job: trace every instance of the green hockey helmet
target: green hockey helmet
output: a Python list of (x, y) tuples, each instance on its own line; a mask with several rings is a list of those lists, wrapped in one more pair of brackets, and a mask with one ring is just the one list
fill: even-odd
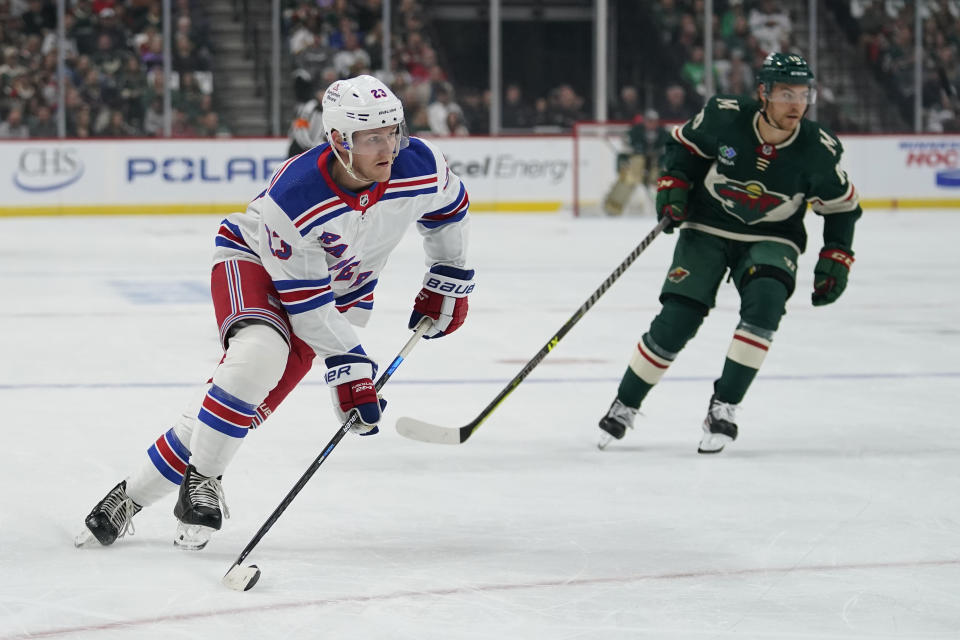
[(778, 99), (773, 93), (774, 86), (778, 83), (790, 85), (805, 85), (809, 88), (806, 97), (807, 104), (813, 104), (816, 99), (815, 77), (806, 60), (801, 55), (773, 52), (766, 56), (756, 76), (757, 88), (762, 88), (763, 94), (769, 101)]

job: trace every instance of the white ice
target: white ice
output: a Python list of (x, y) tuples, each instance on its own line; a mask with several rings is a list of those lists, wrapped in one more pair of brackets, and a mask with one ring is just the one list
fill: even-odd
[[(739, 412), (740, 438), (717, 457), (696, 454), (702, 418), (738, 318), (734, 286), (724, 283), (716, 309), (646, 403), (636, 429), (601, 453), (596, 422), (606, 410), (633, 348), (653, 317), (675, 237), (662, 235), (463, 446), (443, 446), (405, 440), (391, 426), (400, 415), (458, 427), (476, 416), (604, 280), (654, 224), (651, 218), (573, 219), (564, 215), (475, 215), (471, 251), (479, 282), (465, 327), (449, 338), (419, 343), (383, 391), (390, 404), (381, 436), (345, 438), (248, 559), (264, 570), (260, 583), (246, 594), (224, 589), (219, 578), (338, 429), (320, 376), (315, 370), (264, 426), (251, 434), (223, 480), (233, 516), (204, 552), (190, 553), (173, 548), (173, 495), (135, 517), (136, 532), (108, 548), (74, 549), (72, 539), (92, 505), (144, 459), (146, 449), (170, 424), (219, 360), (216, 326), (206, 292), (212, 237), (220, 216), (0, 219), (0, 570), (0, 639), (23, 638), (327, 638), (390, 639), (883, 638), (958, 638), (960, 628), (960, 216), (955, 212), (868, 212), (858, 226), (850, 288), (834, 306), (812, 308), (809, 295), (821, 224), (809, 215), (810, 249), (801, 259), (799, 283), (769, 357)], [(413, 231), (394, 255), (378, 289), (374, 320), (359, 333), (367, 350), (387, 364), (408, 338), (407, 317), (424, 268), (418, 236)]]

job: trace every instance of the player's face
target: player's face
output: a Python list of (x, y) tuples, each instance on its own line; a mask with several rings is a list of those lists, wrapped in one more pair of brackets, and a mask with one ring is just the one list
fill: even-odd
[(393, 162), (399, 143), (400, 134), (397, 126), (388, 126), (380, 128), (356, 132), (353, 136), (353, 155), (354, 171), (359, 175), (376, 182), (383, 182), (389, 179)]
[(798, 126), (807, 108), (815, 99), (815, 90), (805, 84), (793, 85), (777, 83), (767, 96), (767, 116), (775, 125), (784, 130), (792, 131)]

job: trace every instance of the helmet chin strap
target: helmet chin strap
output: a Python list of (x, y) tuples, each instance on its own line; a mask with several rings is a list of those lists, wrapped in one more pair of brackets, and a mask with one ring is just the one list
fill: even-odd
[(765, 122), (771, 127), (779, 131), (785, 131), (783, 132), (790, 131), (783, 128), (773, 122), (769, 117), (766, 112), (768, 101), (764, 95), (762, 98), (762, 107), (760, 113)]

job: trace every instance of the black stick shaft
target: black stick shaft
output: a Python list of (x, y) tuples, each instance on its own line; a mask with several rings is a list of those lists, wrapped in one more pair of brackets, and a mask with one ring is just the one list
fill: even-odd
[[(349, 430), (359, 420), (358, 413), (354, 411), (303, 474), (281, 502), (274, 510), (239, 555), (234, 565), (240, 565), (264, 536), (268, 532)], [(416, 328), (414, 333), (388, 367), (376, 382), (375, 387), (378, 392), (390, 378), (412, 349), (431, 325), (429, 318), (424, 318)]]
[(496, 397), (473, 421), (460, 429), (460, 443), (465, 442), (510, 393), (524, 380), (559, 342), (636, 259), (672, 221), (665, 216), (631, 252), (587, 300), (566, 322), (506, 386)]

